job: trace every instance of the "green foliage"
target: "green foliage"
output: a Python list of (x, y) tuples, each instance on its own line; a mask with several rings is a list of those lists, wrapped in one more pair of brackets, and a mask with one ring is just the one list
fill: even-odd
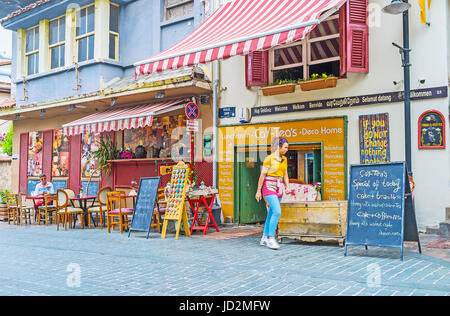
[(6, 203), (6, 197), (10, 194), (12, 193), (8, 190), (6, 189), (4, 190), (0, 190), (0, 199), (1, 199), (0, 203)]
[(100, 146), (98, 150), (94, 153), (93, 154), (96, 160), (98, 161), (100, 170), (108, 175), (111, 175), (111, 164), (107, 161), (114, 160), (116, 156), (118, 151), (115, 144), (113, 142), (109, 136), (110, 135), (106, 135), (100, 139)]
[(0, 148), (2, 149), (3, 153), (7, 154), (8, 156), (12, 156), (12, 152), (13, 132), (13, 126), (12, 123), (9, 130), (7, 133), (3, 133), (3, 135), (0, 135)]

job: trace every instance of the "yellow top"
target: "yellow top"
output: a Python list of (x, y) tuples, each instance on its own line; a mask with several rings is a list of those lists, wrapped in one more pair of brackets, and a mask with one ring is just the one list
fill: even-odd
[(287, 170), (287, 158), (283, 155), (281, 162), (275, 153), (266, 157), (263, 163), (263, 167), (266, 168), (268, 176), (279, 177), (283, 178)]

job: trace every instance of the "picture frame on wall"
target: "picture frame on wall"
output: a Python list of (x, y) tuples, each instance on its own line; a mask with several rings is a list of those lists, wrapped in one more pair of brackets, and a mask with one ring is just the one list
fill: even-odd
[(418, 149), (446, 149), (446, 124), (445, 119), (441, 112), (435, 110), (431, 110), (423, 113), (420, 117), (418, 123)]

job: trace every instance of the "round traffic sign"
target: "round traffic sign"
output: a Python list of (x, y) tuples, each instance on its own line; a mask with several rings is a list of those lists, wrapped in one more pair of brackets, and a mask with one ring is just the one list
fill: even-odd
[(199, 108), (196, 103), (190, 102), (192, 103), (188, 103), (185, 108), (185, 113), (188, 119), (193, 120), (197, 119), (199, 115)]

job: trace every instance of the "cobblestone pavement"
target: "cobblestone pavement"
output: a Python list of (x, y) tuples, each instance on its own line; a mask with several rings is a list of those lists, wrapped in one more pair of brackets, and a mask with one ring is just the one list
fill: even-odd
[(110, 234), (104, 229), (72, 229), (68, 231), (57, 231), (55, 226), (33, 226), (18, 228), (0, 222), (0, 295), (170, 295), (207, 296), (224, 295), (236, 296), (297, 295), (381, 295), (385, 296), (416, 295), (450, 295), (450, 262), (418, 253), (414, 250), (405, 250), (404, 261), (399, 260), (399, 250), (386, 248), (370, 247), (368, 252), (362, 247), (349, 247), (349, 256), (344, 257), (343, 248), (336, 246), (323, 246), (286, 242), (281, 245), (281, 250), (274, 251), (259, 245), (259, 237), (251, 236), (230, 240), (217, 240), (181, 237), (177, 241), (171, 233), (163, 240), (154, 232), (147, 241), (144, 233), (133, 233), (130, 239), (116, 231)]

